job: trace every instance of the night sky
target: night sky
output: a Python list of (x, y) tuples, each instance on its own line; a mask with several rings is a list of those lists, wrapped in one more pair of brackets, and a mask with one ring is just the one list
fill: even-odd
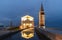
[(35, 25), (39, 24), (38, 23), (38, 14), (41, 7), (41, 3), (43, 2), (44, 9), (45, 13), (45, 19), (46, 23), (45, 21), (47, 27), (54, 27), (61, 28), (62, 26), (62, 0), (42, 0), (44, 1), (40, 0), (0, 0), (0, 26), (2, 24), (6, 26), (7, 25), (9, 25), (9, 23), (12, 19), (13, 23), (13, 25), (17, 26), (20, 25), (20, 18), (25, 15), (30, 15), (34, 17)]

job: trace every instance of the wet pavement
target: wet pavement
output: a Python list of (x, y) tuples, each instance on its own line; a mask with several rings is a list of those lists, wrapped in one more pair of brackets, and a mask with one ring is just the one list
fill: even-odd
[(9, 37), (3, 40), (39, 40), (38, 36), (37, 36), (36, 32), (34, 32), (34, 36), (31, 38), (27, 39), (22, 37), (22, 36), (21, 32), (18, 32), (18, 33)]

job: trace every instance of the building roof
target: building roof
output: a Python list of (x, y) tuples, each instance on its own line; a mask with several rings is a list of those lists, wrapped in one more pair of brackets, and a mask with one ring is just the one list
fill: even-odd
[(28, 18), (32, 18), (30, 17), (34, 18), (32, 16), (26, 15), (22, 17)]
[(35, 19), (31, 16), (27, 15), (24, 16), (20, 19), (24, 20), (28, 20), (27, 19), (31, 20)]
[(39, 10), (44, 11), (43, 4), (41, 2), (41, 9)]

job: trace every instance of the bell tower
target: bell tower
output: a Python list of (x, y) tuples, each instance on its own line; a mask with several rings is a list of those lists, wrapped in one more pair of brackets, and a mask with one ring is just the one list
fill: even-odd
[(41, 4), (41, 6), (39, 14), (39, 28), (41, 28), (45, 29), (45, 15), (43, 7), (43, 4)]

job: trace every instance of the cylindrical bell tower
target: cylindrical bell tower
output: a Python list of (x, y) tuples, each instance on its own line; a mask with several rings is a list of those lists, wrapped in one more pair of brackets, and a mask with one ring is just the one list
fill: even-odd
[(41, 4), (41, 8), (39, 14), (39, 28), (44, 28), (45, 30), (45, 16), (43, 6), (43, 4)]

